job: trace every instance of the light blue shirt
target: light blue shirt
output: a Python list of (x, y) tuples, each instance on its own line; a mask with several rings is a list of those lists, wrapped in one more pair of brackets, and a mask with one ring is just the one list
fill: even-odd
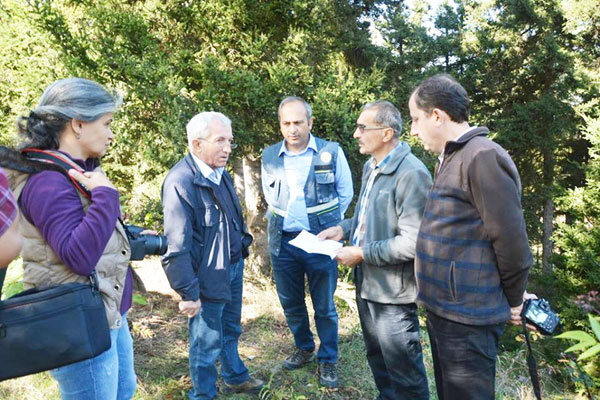
[(193, 152), (190, 152), (191, 155), (196, 164), (203, 176), (209, 180), (219, 186), (224, 171), (224, 167), (221, 167), (214, 169), (208, 165), (199, 158), (195, 156)]
[[(297, 154), (287, 150), (284, 139), (279, 154), (284, 156), (284, 165), (287, 182), (290, 191), (286, 217), (283, 222), (283, 231), (291, 231), (310, 230), (310, 226), (308, 217), (304, 195), (304, 188), (310, 169), (312, 162), (313, 154), (318, 152), (316, 142), (313, 135), (311, 134), (306, 148), (301, 152)], [(353, 195), (353, 186), (350, 168), (341, 146), (338, 146), (338, 152), (336, 166), (335, 183), (340, 203), (340, 207), (341, 219), (344, 220), (344, 215), (351, 202)]]

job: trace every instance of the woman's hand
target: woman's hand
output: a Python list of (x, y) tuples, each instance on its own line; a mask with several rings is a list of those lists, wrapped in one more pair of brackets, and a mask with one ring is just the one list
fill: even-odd
[(74, 169), (70, 169), (68, 172), (70, 176), (82, 184), (91, 191), (97, 187), (106, 187), (111, 188), (117, 190), (114, 186), (110, 181), (106, 175), (100, 172), (84, 172), (83, 174), (78, 171)]

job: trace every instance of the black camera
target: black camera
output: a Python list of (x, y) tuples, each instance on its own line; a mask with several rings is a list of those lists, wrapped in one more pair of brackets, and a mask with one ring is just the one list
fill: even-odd
[(130, 260), (142, 260), (147, 255), (163, 255), (167, 250), (167, 240), (165, 236), (159, 235), (152, 235), (142, 234), (140, 233), (146, 229), (144, 228), (132, 225), (124, 225), (128, 238), (131, 250)]
[(555, 333), (559, 325), (560, 321), (558, 314), (552, 310), (547, 300), (543, 299), (530, 299), (525, 302), (523, 309), (523, 314), (527, 321), (536, 327), (542, 334), (551, 335)]

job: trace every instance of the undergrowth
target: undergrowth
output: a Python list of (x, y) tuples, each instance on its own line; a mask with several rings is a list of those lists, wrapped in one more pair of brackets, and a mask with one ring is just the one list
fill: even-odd
[[(377, 392), (366, 359), (361, 330), (355, 308), (351, 300), (354, 296), (351, 284), (340, 282), (336, 299), (339, 316), (339, 359), (338, 368), (340, 388), (336, 390), (321, 388), (318, 383), (317, 364), (312, 364), (295, 371), (281, 370), (281, 362), (293, 349), (293, 338), (287, 327), (273, 284), (266, 279), (253, 276), (246, 279), (244, 288), (243, 321), (243, 333), (240, 339), (239, 352), (252, 375), (265, 381), (266, 386), (257, 398), (268, 400), (361, 399), (375, 399)], [(186, 399), (191, 383), (189, 376), (187, 319), (177, 312), (177, 300), (170, 295), (153, 292), (141, 294), (146, 304), (135, 304), (128, 316), (134, 340), (136, 372), (138, 376), (137, 400), (163, 399), (167, 400)], [(512, 344), (501, 347), (497, 367), (496, 400), (534, 400), (527, 368), (525, 344), (521, 341), (515, 341), (519, 332), (508, 328), (501, 342)], [(0, 383), (0, 399), (13, 400), (59, 400), (58, 386), (47, 372)], [(534, 337), (534, 350), (538, 359), (545, 399), (585, 399), (574, 392), (564, 371), (544, 360), (545, 339)], [(422, 342), (432, 400), (436, 400), (432, 361), (424, 321), (421, 316)], [(18, 287), (20, 265), (13, 264), (7, 278), (8, 287)], [(163, 274), (162, 270), (156, 260), (149, 260), (140, 265), (144, 268), (153, 268), (152, 274)], [(219, 395), (220, 399), (250, 399), (258, 396), (236, 395), (229, 396)], [(313, 308), (307, 295), (308, 309)]]

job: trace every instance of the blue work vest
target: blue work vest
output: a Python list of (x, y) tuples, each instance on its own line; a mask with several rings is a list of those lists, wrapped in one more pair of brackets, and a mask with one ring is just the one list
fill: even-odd
[[(304, 188), (304, 194), (311, 233), (316, 234), (326, 228), (336, 225), (341, 221), (340, 204), (335, 182), (335, 178), (338, 150), (339, 144), (314, 137), (318, 151), (314, 152), (310, 169)], [(264, 197), (268, 205), (267, 217), (268, 225), (269, 251), (277, 257), (280, 251), (283, 223), (289, 200), (289, 190), (285, 173), (284, 162), (284, 154), (280, 154), (282, 141), (263, 150), (262, 160), (264, 173), (262, 177), (265, 189)]]

